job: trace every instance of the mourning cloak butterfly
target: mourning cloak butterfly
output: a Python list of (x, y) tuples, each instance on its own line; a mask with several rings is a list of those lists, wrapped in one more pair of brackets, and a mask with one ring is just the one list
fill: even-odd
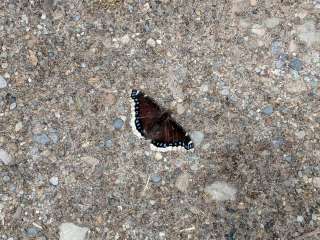
[(160, 107), (154, 100), (143, 93), (143, 92), (133, 89), (131, 94), (132, 102), (132, 109), (131, 126), (133, 130), (134, 134), (141, 138), (151, 139), (151, 149), (159, 151), (165, 151), (182, 149), (191, 150), (194, 146), (192, 141), (190, 137), (186, 132), (181, 125), (176, 122), (171, 116), (170, 112), (167, 111)]

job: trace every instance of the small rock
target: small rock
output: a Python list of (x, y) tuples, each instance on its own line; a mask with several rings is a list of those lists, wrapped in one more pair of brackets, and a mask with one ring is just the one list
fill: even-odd
[(113, 127), (116, 129), (121, 129), (124, 125), (124, 121), (120, 118), (118, 118), (114, 120), (113, 123)]
[(182, 103), (178, 103), (177, 106), (177, 113), (180, 115), (184, 113), (185, 109)]
[(57, 186), (59, 184), (59, 180), (58, 177), (54, 176), (49, 179), (50, 184), (54, 185), (52, 186)]
[(294, 94), (304, 92), (308, 90), (306, 85), (304, 81), (300, 80), (296, 80), (292, 81), (289, 81), (286, 85), (287, 90), (289, 93), (293, 93)]
[(75, 21), (79, 21), (81, 17), (78, 13), (77, 15), (73, 16), (73, 20)]
[(113, 105), (115, 103), (116, 99), (114, 95), (110, 93), (107, 93), (104, 98), (106, 104), (109, 105)]
[(267, 28), (273, 28), (279, 25), (280, 23), (280, 19), (278, 18), (272, 17), (274, 18), (270, 18), (266, 19), (264, 23)]
[(158, 162), (159, 161), (162, 159), (162, 154), (160, 152), (156, 152), (155, 154), (155, 158)]
[(9, 182), (10, 181), (10, 177), (8, 175), (4, 175), (6, 176), (2, 176), (4, 177), (2, 178), (4, 182)]
[(269, 106), (267, 106), (262, 109), (262, 113), (266, 115), (270, 115), (269, 116), (273, 113), (273, 108), (270, 104)]
[(294, 159), (292, 155), (287, 155), (286, 153), (283, 157), (284, 160), (289, 163), (293, 161)]
[(33, 238), (39, 235), (40, 233), (40, 229), (35, 227), (31, 227), (26, 229), (25, 228), (25, 233), (28, 237)]
[(295, 58), (291, 60), (289, 64), (289, 67), (297, 71), (301, 71), (303, 67), (302, 64), (302, 62), (299, 58)]
[(175, 183), (175, 187), (180, 191), (183, 192), (187, 192), (187, 190), (189, 185), (189, 181), (190, 175), (188, 173), (184, 173), (180, 175), (179, 175)]
[(272, 54), (277, 55), (281, 54), (283, 51), (283, 43), (279, 41), (275, 40), (277, 41), (273, 41), (271, 44), (271, 50)]
[(147, 45), (151, 47), (155, 47), (156, 45), (156, 43), (154, 39), (150, 38), (149, 38), (146, 43)]
[(36, 66), (38, 63), (38, 59), (35, 52), (31, 50), (29, 50), (29, 60), (33, 66)]
[(157, 175), (153, 175), (155, 176), (151, 176), (151, 181), (156, 184), (160, 183), (161, 181), (161, 176)]
[(204, 133), (200, 131), (195, 131), (191, 132), (190, 136), (192, 140), (195, 145), (196, 146), (200, 146), (200, 145), (202, 142), (204, 138)]
[(225, 86), (221, 88), (223, 89), (220, 91), (221, 95), (226, 96), (228, 96), (230, 91), (229, 92), (229, 87)]
[(257, 0), (250, 0), (250, 5), (252, 6), (256, 6), (257, 4)]
[(7, 87), (7, 83), (5, 79), (0, 75), (0, 89), (5, 88)]
[(54, 144), (57, 144), (59, 140), (58, 130), (52, 128), (50, 129), (49, 130), (49, 137)]
[(298, 217), (297, 215), (297, 222), (301, 223), (305, 221), (304, 220), (303, 216), (299, 215)]
[(320, 188), (320, 177), (314, 177), (312, 181), (314, 186), (317, 188)]
[(122, 36), (120, 40), (121, 42), (121, 43), (126, 45), (127, 44), (130, 42), (130, 38), (127, 34), (125, 35), (123, 37)]
[(299, 139), (303, 139), (304, 138), (306, 134), (305, 131), (301, 130), (303, 131), (299, 131), (295, 133), (296, 137)]
[(113, 142), (112, 139), (108, 138), (105, 140), (104, 146), (107, 148), (111, 148), (113, 146)]
[(86, 68), (87, 66), (87, 64), (83, 62), (80, 64), (81, 69), (82, 68)]
[(297, 27), (298, 38), (302, 41), (306, 43), (309, 47), (313, 45), (314, 44), (319, 44), (320, 42), (320, 31), (316, 29), (314, 21), (311, 20), (304, 23), (304, 24)]
[(235, 200), (237, 189), (225, 182), (221, 182), (217, 181), (210, 185), (205, 188), (205, 192), (214, 200), (221, 201), (231, 200)]
[(1, 149), (0, 150), (0, 161), (3, 162), (4, 165), (9, 165), (13, 162), (11, 157), (10, 156), (5, 150)]
[(88, 240), (89, 238), (88, 234), (89, 230), (89, 228), (85, 227), (80, 227), (72, 223), (68, 223), (68, 222), (66, 223), (62, 223), (59, 227), (59, 240)]
[(260, 37), (264, 36), (266, 32), (266, 30), (263, 26), (258, 24), (254, 24), (252, 27), (251, 32), (252, 30), (252, 34), (253, 33)]
[(37, 134), (33, 136), (33, 141), (40, 144), (44, 145), (49, 144), (50, 140), (48, 136), (46, 134), (42, 133), (38, 134)]
[(99, 160), (91, 156), (84, 156), (80, 158), (82, 162), (84, 162), (93, 167), (94, 168), (98, 163), (99, 165)]
[(15, 130), (16, 132), (20, 131), (23, 127), (23, 124), (20, 120), (15, 126)]
[(278, 139), (272, 140), (272, 145), (276, 148), (280, 148), (284, 143), (284, 139), (280, 138)]

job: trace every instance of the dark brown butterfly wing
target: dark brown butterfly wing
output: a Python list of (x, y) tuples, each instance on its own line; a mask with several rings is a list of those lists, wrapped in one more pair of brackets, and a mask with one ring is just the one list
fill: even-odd
[(143, 136), (150, 139), (153, 136), (150, 136), (154, 125), (158, 120), (161, 116), (162, 111), (158, 104), (151, 98), (145, 95), (141, 92), (136, 90), (132, 90), (132, 92), (131, 96), (134, 101), (134, 105), (135, 117), (134, 123), (136, 128), (140, 133)]
[(180, 124), (178, 124), (175, 120), (170, 117), (166, 120), (162, 122), (158, 123), (160, 131), (157, 132), (157, 135), (154, 136), (151, 143), (155, 146), (159, 148), (177, 147), (181, 146), (188, 150), (193, 148), (193, 144), (189, 136)]

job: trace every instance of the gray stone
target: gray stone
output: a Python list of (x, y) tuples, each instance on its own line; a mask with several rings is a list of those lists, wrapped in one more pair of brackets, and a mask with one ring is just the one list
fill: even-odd
[(7, 87), (7, 83), (5, 79), (0, 75), (0, 89), (5, 88)]
[(266, 19), (264, 23), (267, 28), (273, 28), (279, 25), (280, 23), (280, 19), (275, 17), (270, 18)]
[(89, 230), (89, 228), (85, 227), (80, 227), (72, 223), (66, 222), (67, 223), (62, 223), (59, 227), (59, 240), (88, 240), (89, 238), (88, 234)]
[(9, 182), (10, 181), (10, 177), (8, 175), (4, 175), (6, 176), (2, 176), (4, 177), (2, 178), (4, 182)]
[(314, 44), (319, 44), (320, 42), (320, 31), (316, 29), (316, 27), (314, 21), (311, 20), (304, 23), (304, 24), (297, 27), (297, 31), (298, 37), (301, 41), (305, 42), (308, 46), (312, 46)]
[(55, 129), (49, 129), (49, 137), (54, 144), (58, 143), (59, 139), (58, 131)]
[(48, 136), (46, 134), (42, 133), (40, 134), (35, 134), (33, 137), (33, 141), (40, 144), (44, 145), (49, 144), (50, 140)]
[(59, 184), (59, 180), (58, 177), (54, 176), (50, 178), (49, 181), (51, 185), (56, 186)]
[(270, 104), (269, 106), (267, 106), (262, 109), (262, 113), (266, 115), (271, 115), (273, 112), (273, 108)]
[(301, 71), (303, 67), (302, 65), (302, 61), (298, 58), (294, 58), (290, 61), (289, 66), (289, 67), (297, 71)]
[(5, 150), (1, 149), (0, 150), (0, 162), (1, 162), (6, 165), (9, 165), (13, 162), (11, 157)]
[(151, 177), (151, 181), (156, 184), (157, 184), (161, 182), (161, 176), (157, 175), (155, 175)]
[(214, 200), (218, 201), (235, 200), (237, 191), (237, 189), (233, 186), (225, 182), (222, 182), (219, 181), (215, 182), (205, 188), (205, 192)]
[(26, 229), (25, 228), (25, 233), (28, 237), (32, 238), (37, 237), (40, 233), (40, 229), (35, 227), (31, 227)]
[(280, 148), (284, 143), (284, 139), (280, 138), (277, 139), (273, 140), (272, 139), (272, 143), (273, 147), (278, 148)]
[(113, 146), (113, 142), (112, 139), (106, 139), (104, 145), (106, 148), (111, 148)]
[(121, 129), (124, 125), (124, 121), (120, 118), (118, 118), (114, 120), (113, 123), (113, 127), (116, 129)]
[(151, 38), (147, 40), (146, 44), (151, 47), (155, 47), (156, 45), (156, 43), (154, 39)]
[(286, 153), (283, 157), (284, 160), (289, 163), (293, 161), (294, 159), (295, 158), (291, 155), (288, 155)]
[(180, 191), (183, 192), (187, 192), (187, 190), (189, 185), (189, 181), (190, 175), (188, 173), (184, 173), (180, 175), (179, 175), (175, 183), (175, 187)]
[(283, 43), (280, 41), (275, 40), (275, 42), (274, 40), (271, 44), (271, 50), (272, 54), (277, 55), (281, 54), (283, 51)]
[(200, 146), (200, 145), (204, 138), (204, 133), (200, 131), (194, 131), (192, 132), (191, 132), (190, 136), (195, 146)]

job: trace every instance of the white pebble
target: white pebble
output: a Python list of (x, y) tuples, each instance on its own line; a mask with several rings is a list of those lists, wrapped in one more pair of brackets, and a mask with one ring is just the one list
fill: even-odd
[(215, 182), (205, 188), (205, 192), (214, 200), (218, 201), (235, 200), (237, 191), (237, 189), (231, 185), (225, 182), (221, 182), (217, 181), (218, 182)]
[(192, 140), (195, 145), (196, 146), (200, 146), (200, 145), (202, 142), (204, 138), (204, 133), (200, 131), (195, 131), (191, 132), (190, 136)]
[(1, 149), (0, 150), (0, 162), (3, 162), (3, 164), (8, 165), (12, 162), (12, 158), (10, 156), (5, 150)]
[(68, 223), (68, 222), (66, 223), (62, 223), (59, 227), (59, 240), (88, 240), (89, 238), (88, 234), (89, 230), (89, 228), (85, 227), (80, 227), (72, 223)]
[(156, 152), (155, 155), (155, 159), (159, 161), (160, 160), (162, 159), (162, 154), (160, 152)]
[(51, 177), (49, 181), (51, 185), (52, 184), (53, 186), (57, 186), (59, 183), (59, 181), (58, 177), (54, 176), (55, 177)]
[(147, 40), (146, 44), (151, 47), (155, 47), (156, 45), (156, 43), (154, 39), (151, 38)]
[(7, 87), (7, 83), (5, 79), (0, 75), (0, 90), (2, 88), (6, 88)]

